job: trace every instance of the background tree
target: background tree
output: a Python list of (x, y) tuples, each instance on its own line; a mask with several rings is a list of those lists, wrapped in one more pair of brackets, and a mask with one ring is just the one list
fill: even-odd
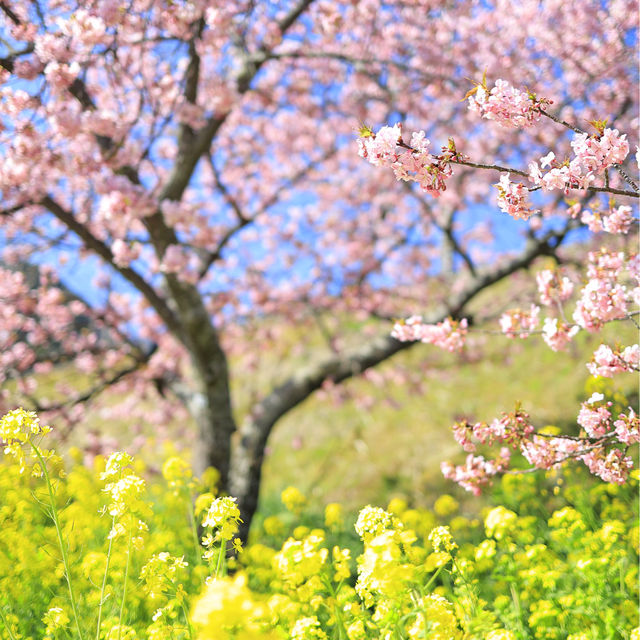
[[(200, 437), (193, 447), (199, 470), (210, 464), (219, 469), (221, 489), (237, 495), (247, 528), (256, 508), (264, 450), (271, 431), (280, 418), (315, 391), (366, 371), (413, 344), (390, 337), (391, 318), (420, 312), (428, 325), (462, 318), (476, 295), (547, 255), (562, 261), (559, 248), (580, 222), (565, 215), (564, 192), (540, 199), (524, 233), (498, 210), (491, 195), (500, 173), (460, 166), (437, 200), (414, 182), (397, 182), (392, 173), (373, 169), (356, 156), (355, 133), (362, 122), (376, 126), (401, 119), (408, 129), (425, 129), (438, 149), (453, 134), (459, 152), (477, 163), (520, 166), (554, 148), (557, 158), (570, 151), (570, 137), (545, 121), (523, 131), (482, 124), (460, 99), (483, 76), (502, 78), (553, 100), (547, 111), (564, 121), (609, 119), (619, 130), (637, 138), (636, 6), (632, 1), (520, 2), (279, 2), (169, 2), (146, 0), (100, 0), (84, 2), (1, 2), (2, 221), (2, 379), (17, 379), (20, 394), (34, 409), (66, 415), (71, 426), (81, 421), (88, 401), (94, 411), (107, 387), (129, 391), (128, 400), (108, 410), (157, 425), (192, 416)], [(44, 398), (36, 376), (62, 360), (71, 362), (92, 381), (87, 390), (66, 389), (62, 401)], [(233, 410), (228, 359), (242, 372), (262, 370), (245, 411)], [(285, 330), (318, 326), (330, 345), (325, 358), (312, 357), (305, 343), (291, 345)], [(27, 263), (40, 265), (37, 288), (15, 266)], [(605, 191), (631, 192), (619, 174), (611, 174)], [(599, 195), (593, 186), (571, 194), (585, 204)], [(363, 329), (345, 333), (341, 318), (357, 317)], [(3, 401), (8, 408), (18, 400), (5, 389)]]

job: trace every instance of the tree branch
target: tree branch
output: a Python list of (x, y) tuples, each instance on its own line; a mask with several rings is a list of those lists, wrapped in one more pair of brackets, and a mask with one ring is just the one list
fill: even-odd
[[(348, 353), (314, 364), (293, 376), (288, 381), (274, 389), (259, 405), (256, 412), (260, 421), (270, 415), (274, 418), (274, 422), (320, 387), (327, 380), (337, 383), (364, 371), (414, 344), (400, 342), (385, 334)], [(541, 255), (548, 255), (556, 250), (571, 228), (575, 228), (575, 223), (560, 231), (550, 232), (541, 238), (530, 242), (522, 253), (505, 264), (479, 273), (461, 292), (451, 297), (446, 307), (432, 313), (425, 319), (425, 323), (430, 324), (440, 322), (450, 316), (456, 318), (461, 317), (466, 305), (483, 290), (515, 272), (528, 267)]]
[(9, 54), (11, 55), (1, 58), (0, 59), (0, 66), (10, 73), (12, 73), (15, 65), (15, 60), (19, 57), (30, 54), (34, 51), (34, 44), (29, 44), (24, 48), (19, 51), (14, 51)]
[(460, 256), (472, 275), (476, 276), (476, 268), (467, 252), (462, 248), (457, 240), (453, 231), (453, 222), (454, 210), (450, 213), (449, 220), (446, 225), (441, 225), (437, 219), (428, 203), (422, 198), (417, 195), (414, 190), (408, 182), (402, 181), (404, 187), (418, 202), (429, 219), (445, 236), (449, 242), (453, 250)]
[(117, 271), (141, 293), (166, 324), (167, 328), (177, 336), (183, 336), (183, 331), (173, 313), (165, 301), (146, 280), (130, 267), (121, 267), (115, 264), (113, 254), (110, 248), (93, 234), (88, 228), (77, 220), (72, 213), (64, 208), (49, 196), (45, 196), (39, 203), (48, 210), (70, 230), (82, 240), (86, 247), (98, 255)]
[(17, 15), (10, 8), (5, 1), (0, 1), (0, 8), (14, 24), (19, 25), (21, 22)]
[[(453, 164), (457, 164), (476, 168), (494, 170), (507, 173), (511, 173), (528, 178), (529, 174), (525, 171), (494, 164), (490, 164), (476, 163), (460, 159), (453, 159), (449, 161)], [(637, 191), (631, 191), (608, 187), (600, 187), (590, 186), (585, 189), (581, 189), (574, 187), (568, 187), (569, 190), (609, 193), (619, 195), (635, 198), (640, 198), (640, 193)], [(528, 189), (531, 191), (535, 189)], [(619, 167), (615, 167), (619, 170)]]
[[(339, 383), (385, 361), (397, 353), (412, 347), (416, 342), (400, 342), (385, 333), (350, 351), (331, 356), (300, 370), (283, 383), (273, 389), (270, 393), (254, 406), (252, 413), (246, 417), (240, 429), (240, 439), (232, 453), (230, 492), (239, 497), (241, 512), (253, 514), (256, 507), (265, 447), (272, 428), (279, 419), (306, 399), (328, 381)], [(540, 238), (530, 240), (522, 253), (504, 264), (479, 272), (463, 290), (452, 296), (446, 305), (426, 316), (425, 322), (429, 324), (440, 322), (449, 317), (460, 318), (463, 314), (465, 306), (483, 290), (519, 270), (527, 268), (541, 255), (552, 255), (571, 229), (580, 224), (570, 219), (561, 231), (550, 231)], [(245, 538), (249, 531), (243, 529), (240, 536)]]
[(314, 0), (301, 0), (297, 6), (293, 7), (291, 11), (279, 21), (278, 26), (282, 34), (284, 34), (288, 31), (307, 8), (311, 5)]
[(38, 412), (53, 411), (58, 411), (87, 401), (94, 397), (136, 371), (146, 364), (157, 349), (157, 345), (154, 344), (146, 353), (140, 354), (130, 366), (117, 372), (90, 388), (85, 392), (56, 404), (46, 405), (40, 405), (35, 398), (30, 398), (34, 405), (34, 410)]

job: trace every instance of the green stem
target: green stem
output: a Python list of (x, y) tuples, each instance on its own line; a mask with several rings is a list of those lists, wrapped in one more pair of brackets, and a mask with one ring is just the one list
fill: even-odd
[(461, 578), (463, 583), (466, 588), (467, 593), (470, 600), (471, 609), (471, 613), (474, 618), (477, 614), (477, 597), (471, 585), (464, 574), (460, 569), (454, 559), (452, 559), (453, 566), (456, 570), (457, 574)]
[(122, 627), (122, 623), (124, 615), (124, 608), (126, 597), (127, 587), (131, 553), (132, 549), (132, 529), (133, 523), (130, 519), (129, 539), (128, 539), (127, 556), (124, 579), (123, 592), (120, 610), (118, 628), (118, 635), (117, 640), (121, 640)]
[(343, 637), (348, 639), (348, 636), (342, 615), (337, 604), (337, 590), (334, 589), (330, 578), (322, 576), (322, 580), (331, 596), (334, 602), (333, 612), (336, 618), (338, 625), (338, 639), (342, 640)]
[(189, 517), (196, 556), (199, 565), (203, 564), (202, 563), (201, 546), (198, 537), (193, 504), (191, 500), (191, 496), (189, 494), (188, 499), (188, 513)]
[(214, 579), (217, 580), (222, 563), (223, 556), (226, 546), (226, 539), (221, 539), (220, 549), (218, 556)]
[(520, 600), (517, 591), (512, 583), (510, 586), (510, 591), (515, 610), (516, 610), (517, 623), (523, 638), (527, 638), (528, 635), (524, 626), (522, 618), (522, 610)]
[(444, 565), (439, 567), (438, 568), (429, 581), (424, 587), (423, 592), (424, 593), (428, 592), (429, 589), (440, 573)]
[(191, 640), (192, 640), (193, 636), (193, 630), (189, 617), (188, 612), (182, 600), (180, 600), (180, 605), (184, 615), (188, 630), (189, 638)]
[(70, 599), (78, 636), (82, 640), (84, 640), (80, 626), (76, 602), (72, 586), (69, 564), (66, 547), (64, 543), (61, 527), (59, 522), (57, 508), (55, 502), (55, 496), (45, 460), (37, 446), (29, 436), (29, 442), (40, 463), (47, 486), (51, 508), (51, 515), (57, 534), (65, 571), (65, 577), (67, 582)]
[[(96, 640), (99, 640), (100, 632), (102, 611), (104, 602), (104, 595), (106, 587), (107, 576), (109, 569), (113, 540), (110, 536), (109, 540), (105, 570), (102, 583), (100, 595), (100, 600), (99, 604), (96, 634)], [(113, 516), (111, 529), (113, 529), (115, 522), (115, 516)]]
[(10, 640), (17, 640), (16, 636), (12, 632), (8, 622), (1, 608), (0, 609), (0, 617), (2, 620), (10, 638)]

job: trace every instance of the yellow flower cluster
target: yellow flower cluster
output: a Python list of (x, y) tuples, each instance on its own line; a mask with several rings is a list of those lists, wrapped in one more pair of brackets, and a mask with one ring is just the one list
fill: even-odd
[[(41, 425), (35, 412), (29, 412), (22, 409), (16, 409), (4, 415), (0, 420), (0, 442), (4, 442), (4, 454), (13, 456), (16, 461), (21, 474), (27, 469), (27, 461), (31, 456), (35, 461), (37, 457), (32, 447), (25, 448), (26, 444), (32, 442), (35, 437), (45, 435), (51, 431), (50, 427)], [(42, 449), (42, 453), (46, 459), (51, 452)], [(35, 476), (40, 474), (36, 464)]]
[(300, 514), (304, 508), (307, 502), (306, 497), (295, 487), (290, 486), (283, 490), (281, 495), (281, 499), (285, 507), (291, 512), (295, 514)]
[(234, 579), (224, 577), (208, 583), (206, 589), (193, 608), (192, 620), (200, 629), (200, 638), (211, 638), (217, 640), (278, 640), (282, 637), (273, 629), (269, 629), (267, 622), (268, 616), (268, 608), (260, 597), (247, 587), (246, 578), (243, 574), (238, 574)]
[[(67, 473), (60, 459), (39, 445), (44, 430), (33, 413), (17, 411), (0, 421), (7, 458), (0, 462), (0, 640), (31, 640), (73, 638), (175, 640), (368, 640), (638, 640), (638, 550), (637, 475), (626, 486), (604, 485), (574, 469), (507, 477), (495, 488), (494, 503), (483, 511), (484, 521), (450, 495), (437, 498), (432, 511), (409, 508), (406, 500), (394, 498), (387, 509), (369, 506), (361, 510), (352, 529), (340, 504), (332, 503), (316, 517), (305, 511), (303, 527), (295, 517), (308, 502), (304, 495), (289, 488), (283, 498), (287, 513), (269, 513), (242, 554), (230, 561), (241, 515), (236, 502), (195, 478), (181, 458), (172, 457), (164, 464), (162, 478), (153, 478), (125, 452), (96, 460), (93, 470), (76, 464)], [(204, 528), (204, 546), (199, 536), (197, 522)], [(36, 464), (40, 473), (23, 473)]]

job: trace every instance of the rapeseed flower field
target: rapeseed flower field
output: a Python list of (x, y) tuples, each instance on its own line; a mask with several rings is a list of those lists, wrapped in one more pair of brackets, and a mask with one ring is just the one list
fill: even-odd
[(605, 484), (572, 467), (563, 467), (546, 473), (506, 475), (494, 489), (490, 505), (476, 514), (464, 511), (453, 496), (441, 495), (430, 510), (414, 509), (398, 498), (385, 506), (364, 506), (354, 521), (337, 502), (326, 505), (323, 521), (309, 512), (306, 497), (293, 486), (283, 491), (281, 511), (266, 516), (245, 547), (236, 536), (240, 514), (232, 496), (217, 496), (214, 470), (197, 479), (181, 457), (169, 457), (155, 476), (124, 451), (96, 459), (92, 469), (83, 466), (73, 450), (67, 463), (45, 444), (50, 428), (41, 425), (35, 413), (18, 409), (0, 420), (0, 437), (5, 445), (0, 471), (0, 634), (2, 640), (77, 639), (302, 640), (638, 640), (638, 572), (637, 471), (626, 485)]

